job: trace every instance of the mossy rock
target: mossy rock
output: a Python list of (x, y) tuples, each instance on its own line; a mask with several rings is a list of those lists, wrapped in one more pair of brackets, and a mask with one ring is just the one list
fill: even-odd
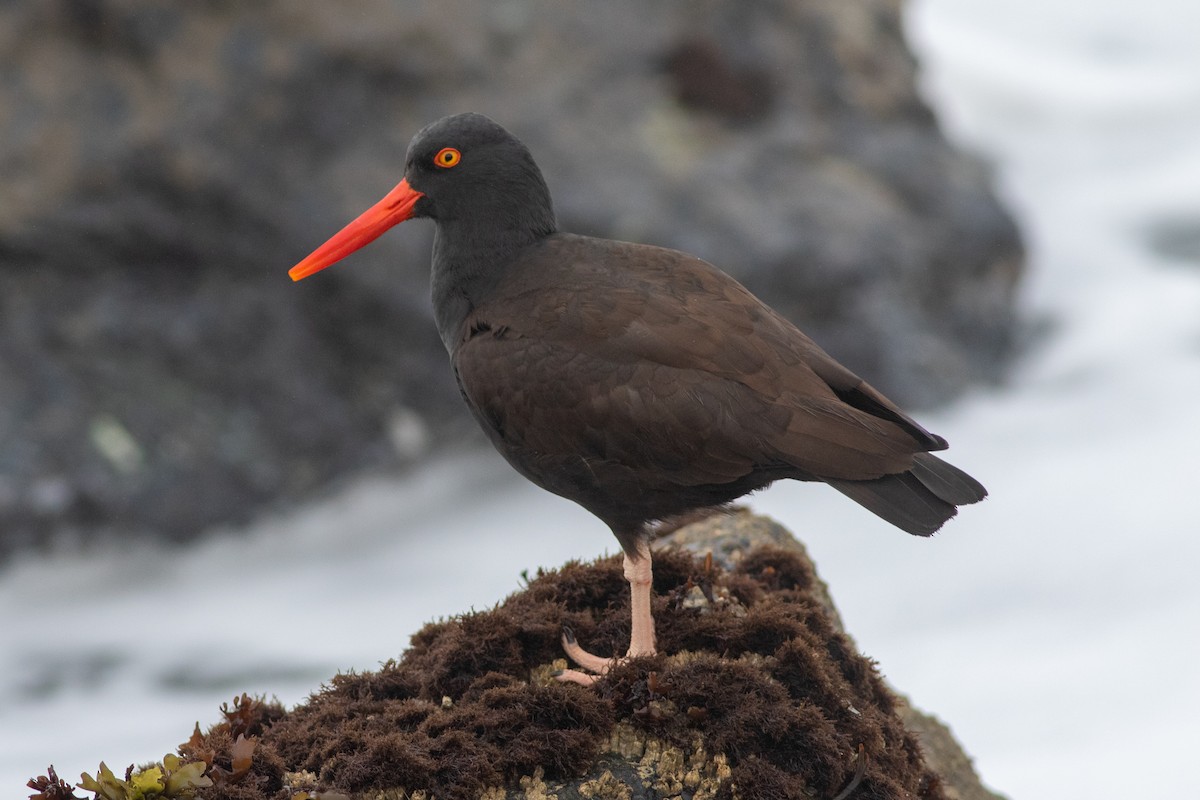
[(659, 655), (619, 665), (591, 689), (555, 681), (552, 672), (564, 667), (559, 638), (565, 624), (595, 653), (620, 653), (628, 640), (628, 589), (618, 557), (538, 573), (526, 587), (494, 608), (430, 624), (415, 635), (407, 653), (376, 671), (340, 675), (292, 711), (244, 696), (224, 710), (224, 720), (180, 746), (183, 761), (205, 761), (213, 785), (194, 789), (194, 797), (215, 800), (402, 798), (452, 800), (658, 798), (912, 798), (980, 800), (997, 797), (980, 786), (968, 760), (943, 727), (906, 707), (842, 630), (828, 594), (800, 545), (775, 523), (740, 511), (711, 516), (673, 530), (656, 543), (654, 586)]

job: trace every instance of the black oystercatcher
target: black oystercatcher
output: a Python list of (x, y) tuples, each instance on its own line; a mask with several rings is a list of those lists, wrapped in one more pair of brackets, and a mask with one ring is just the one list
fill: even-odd
[[(403, 179), (389, 194), (290, 271), (293, 280), (305, 278), (347, 256), (405, 219), (428, 216), (436, 222), (431, 283), (436, 320), (464, 399), (489, 438), (514, 468), (535, 484), (578, 503), (609, 525), (623, 549), (633, 599), (630, 657), (654, 653), (649, 524), (697, 508), (719, 506), (782, 478), (825, 482), (897, 527), (915, 535), (930, 536), (963, 505), (983, 500), (985, 487), (965, 473), (929, 453), (947, 448), (945, 439), (930, 433), (724, 272), (689, 254), (646, 245), (584, 237), (558, 231), (549, 191), (528, 149), (501, 126), (485, 116), (469, 113), (444, 118), (419, 131), (408, 148)], [(603, 674), (612, 660), (587, 654), (567, 631), (563, 647), (585, 670)], [(562, 678), (590, 684), (595, 676), (568, 669)]]

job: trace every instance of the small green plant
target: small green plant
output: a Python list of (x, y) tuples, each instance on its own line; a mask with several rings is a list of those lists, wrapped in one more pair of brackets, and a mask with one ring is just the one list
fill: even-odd
[(87, 773), (83, 774), (79, 787), (96, 794), (96, 800), (172, 800), (176, 798), (191, 798), (197, 789), (212, 787), (212, 780), (204, 775), (208, 765), (202, 761), (186, 763), (179, 756), (167, 754), (160, 763), (152, 764), (135, 771), (132, 767), (126, 770), (125, 779), (121, 781), (102, 761), (95, 777)]
[(244, 693), (234, 697), (232, 705), (223, 702), (220, 710), (224, 720), (204, 735), (197, 724), (191, 737), (180, 745), (178, 753), (165, 755), (161, 761), (135, 769), (131, 764), (121, 779), (102, 761), (95, 775), (83, 773), (77, 787), (94, 794), (94, 798), (78, 797), (70, 784), (60, 778), (51, 765), (46, 774), (28, 781), (26, 785), (34, 791), (29, 800), (192, 800), (197, 790), (258, 780), (253, 771), (255, 750), (262, 732), (285, 713), (277, 701), (268, 702), (262, 697), (253, 698)]

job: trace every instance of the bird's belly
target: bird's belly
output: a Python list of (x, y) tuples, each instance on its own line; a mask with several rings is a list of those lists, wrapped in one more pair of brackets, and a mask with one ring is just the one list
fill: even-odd
[(638, 460), (602, 457), (571, 449), (554, 452), (533, 449), (505, 437), (480, 419), (493, 444), (517, 472), (541, 488), (577, 503), (601, 519), (615, 531), (632, 531), (649, 521), (662, 519), (696, 509), (723, 505), (783, 477), (797, 477), (787, 467), (748, 469), (737, 475), (711, 475), (710, 479), (687, 469), (687, 463), (673, 469), (658, 463), (646, 463)]
[(495, 447), (519, 473), (542, 488), (579, 503), (616, 529), (730, 501), (781, 477), (801, 477), (793, 467), (772, 458), (765, 443), (786, 425), (786, 414), (757, 399), (746, 387), (699, 370), (685, 370), (638, 359), (604, 358), (588, 351), (543, 339), (507, 339), (480, 335), (457, 353), (456, 370), (466, 402)]

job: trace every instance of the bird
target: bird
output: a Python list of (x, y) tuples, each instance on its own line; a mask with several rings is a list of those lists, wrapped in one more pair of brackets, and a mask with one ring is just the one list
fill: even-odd
[(617, 662), (656, 653), (652, 612), (652, 560), (649, 544), (655, 524), (701, 509), (718, 508), (781, 479), (823, 482), (906, 533), (929, 537), (964, 506), (988, 496), (980, 481), (932, 454), (948, 446), (726, 273), (695, 256), (667, 248), (579, 235), (559, 230), (548, 186), (528, 147), (497, 122), (479, 113), (462, 113), (439, 119), (418, 131), (407, 149), (402, 180), (387, 195), (288, 271), (296, 282), (327, 268), (407, 219), (428, 218), (434, 222), (431, 281), (435, 322), (464, 401), (492, 444), (518, 473), (544, 489), (575, 502), (608, 525), (623, 551), (623, 571), (631, 592), (631, 643), (623, 658), (589, 654), (565, 628), (561, 645), (578, 668), (560, 670), (558, 679), (591, 686)]

